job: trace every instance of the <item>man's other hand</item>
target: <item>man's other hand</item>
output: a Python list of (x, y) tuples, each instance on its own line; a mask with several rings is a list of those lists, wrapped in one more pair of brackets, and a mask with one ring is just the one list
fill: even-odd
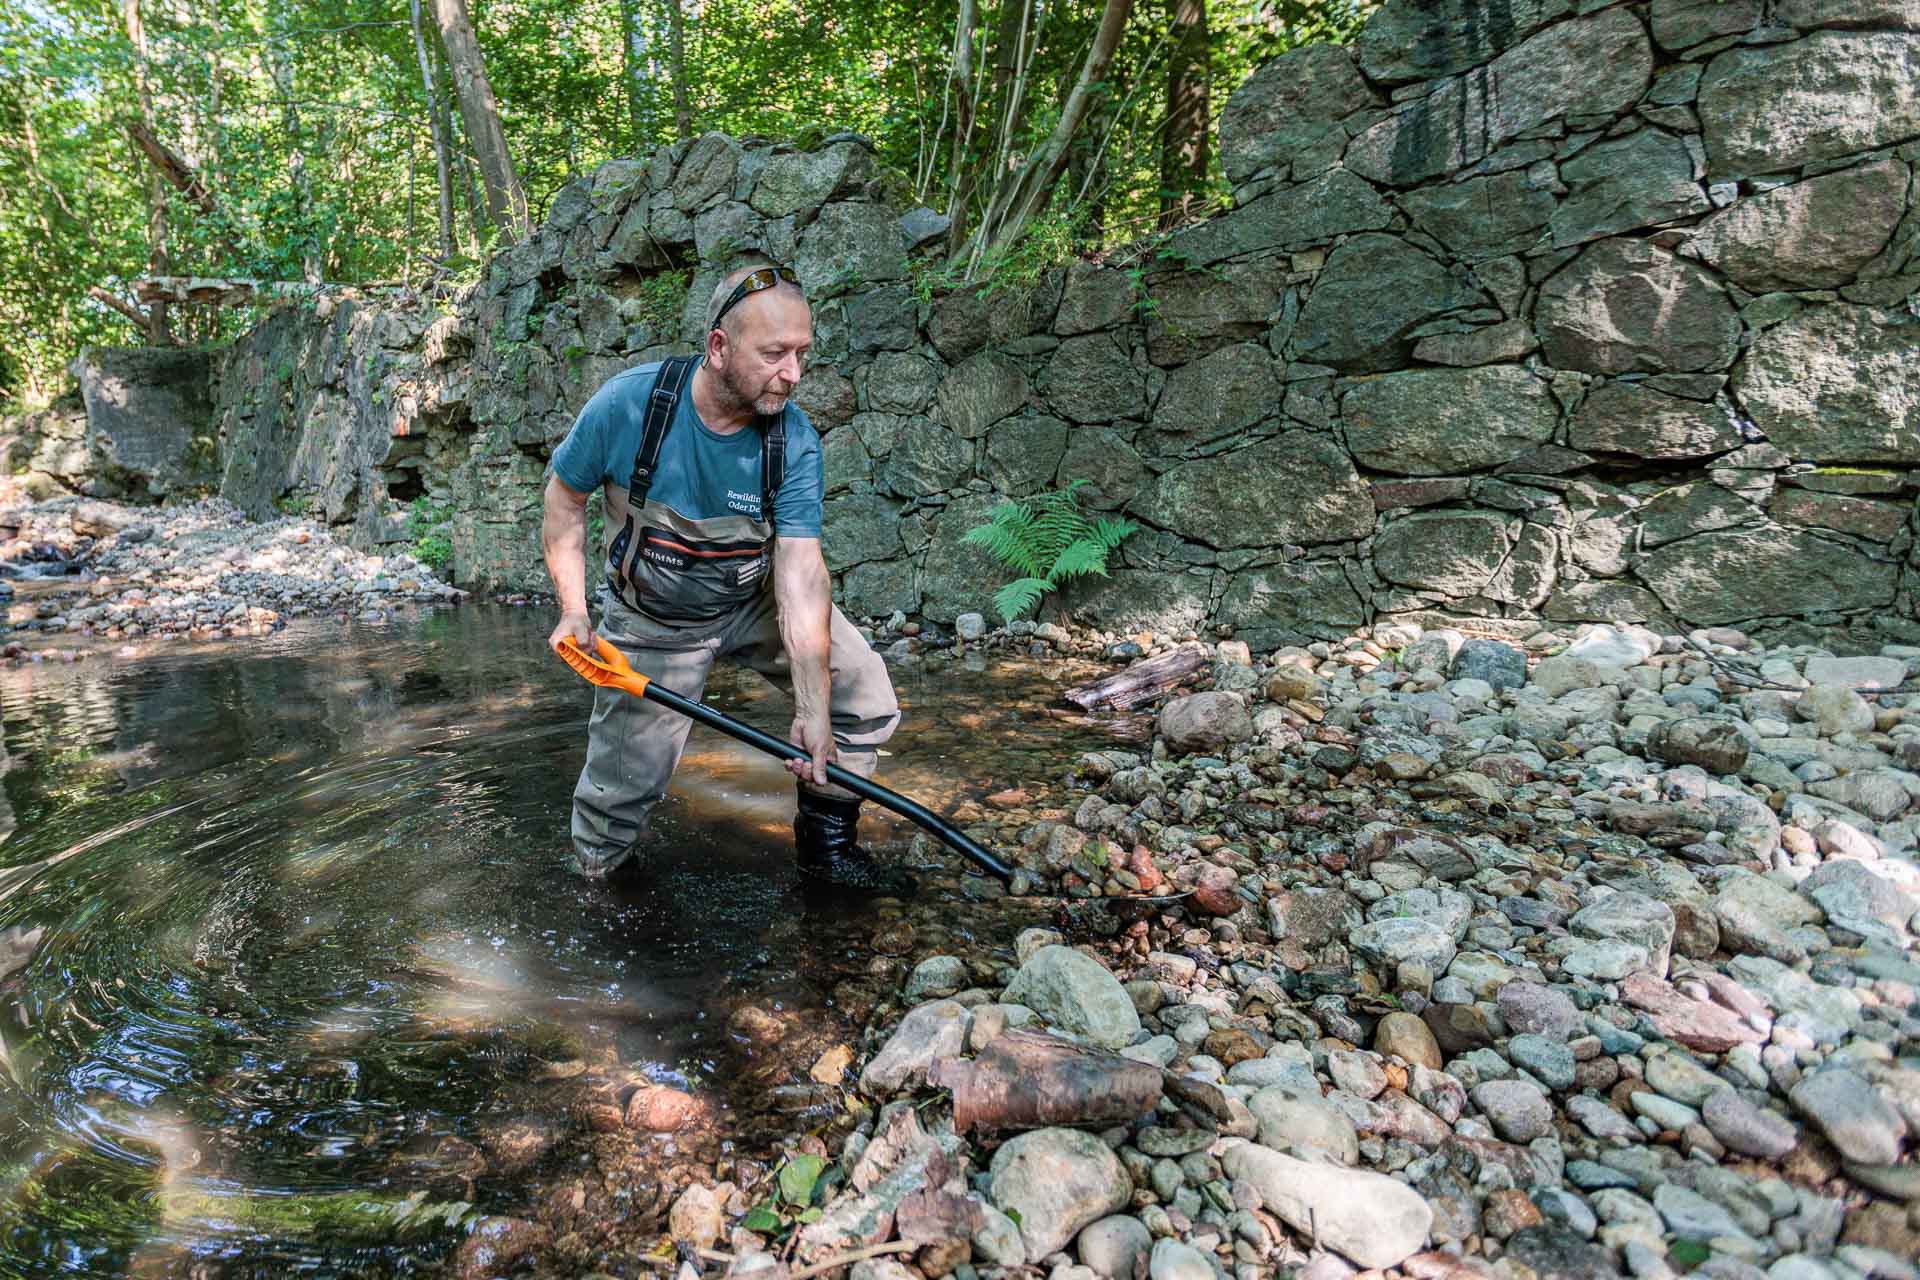
[(838, 758), (828, 716), (824, 713), (816, 716), (797, 717), (793, 722), (790, 740), (810, 752), (810, 759), (790, 759), (785, 762), (787, 770), (803, 782), (810, 781), (817, 785), (825, 785), (827, 781), (826, 766)]
[(589, 617), (585, 611), (574, 612), (563, 612), (548, 641), (549, 647), (557, 652), (563, 638), (570, 637), (581, 651), (591, 656), (597, 653)]

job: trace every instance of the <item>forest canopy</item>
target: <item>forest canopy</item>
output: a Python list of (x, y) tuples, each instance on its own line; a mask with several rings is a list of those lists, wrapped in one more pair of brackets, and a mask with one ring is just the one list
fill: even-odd
[(250, 310), (142, 302), (133, 286), (142, 277), (219, 276), (272, 282), (450, 284), (473, 277), (487, 252), (536, 223), (564, 181), (605, 161), (709, 131), (812, 143), (844, 130), (871, 137), (895, 192), (954, 218), (940, 269), (949, 283), (979, 278), (1016, 254), (1057, 260), (1118, 245), (1217, 208), (1227, 192), (1211, 136), (1229, 92), (1268, 58), (1304, 42), (1352, 38), (1375, 0), (834, 0), (620, 0), (601, 4), (521, 0), (18, 0), (0, 12), (0, 318), (11, 338), (0, 350), (0, 402), (40, 399), (58, 387), (63, 367), (84, 343), (217, 342), (251, 321)]

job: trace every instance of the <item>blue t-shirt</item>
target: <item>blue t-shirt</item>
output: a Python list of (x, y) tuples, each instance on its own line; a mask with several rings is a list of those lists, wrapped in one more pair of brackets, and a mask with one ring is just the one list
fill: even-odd
[[(711, 431), (697, 414), (689, 374), (648, 495), (649, 501), (666, 505), (690, 522), (737, 515), (762, 520), (762, 438), (751, 426), (724, 436)], [(640, 365), (609, 378), (593, 395), (552, 457), (552, 471), (569, 487), (584, 494), (609, 483), (618, 490), (617, 503), (624, 517), (625, 492), (642, 439), (647, 402), (659, 362)], [(789, 402), (785, 412), (785, 468), (774, 504), (773, 525), (777, 535), (817, 539), (822, 529), (823, 474), (819, 436), (802, 410)]]

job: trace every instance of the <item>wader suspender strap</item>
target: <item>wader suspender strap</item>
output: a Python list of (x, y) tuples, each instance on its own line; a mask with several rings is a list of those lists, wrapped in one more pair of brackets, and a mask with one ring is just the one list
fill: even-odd
[(698, 358), (690, 356), (680, 356), (663, 361), (655, 377), (649, 394), (640, 448), (637, 453), (629, 485), (628, 509), (630, 521), (645, 505), (664, 442), (670, 430), (678, 402)]
[[(645, 505), (666, 438), (672, 425), (679, 399), (699, 358), (695, 356), (678, 356), (663, 361), (650, 387), (641, 441), (628, 486), (627, 517), (623, 528), (610, 549), (611, 570), (608, 584), (620, 595), (620, 578), (635, 531), (635, 520)], [(774, 500), (784, 476), (785, 448), (784, 413), (771, 416), (757, 415), (754, 424), (760, 430), (762, 441), (762, 510), (765, 521), (772, 523)]]

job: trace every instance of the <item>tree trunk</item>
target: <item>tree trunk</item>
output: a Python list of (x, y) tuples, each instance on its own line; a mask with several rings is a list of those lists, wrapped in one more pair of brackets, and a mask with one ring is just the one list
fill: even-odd
[(1161, 152), (1161, 226), (1167, 229), (1191, 218), (1205, 187), (1209, 158), (1210, 102), (1209, 52), (1206, 0), (1170, 0), (1171, 14), (1166, 123)]
[[(140, 122), (151, 134), (153, 123), (153, 101), (148, 72), (148, 51), (139, 0), (122, 0), (122, 18), (134, 55), (132, 66)], [(168, 225), (166, 213), (167, 195), (165, 181), (157, 170), (150, 170), (146, 186), (148, 212), (149, 274), (164, 274), (168, 268)], [(156, 345), (171, 345), (173, 341), (168, 310), (164, 303), (150, 307), (147, 315), (148, 341)]]
[(622, 29), (624, 84), (631, 134), (630, 152), (637, 155), (645, 151), (655, 141), (652, 96), (652, 84), (657, 71), (650, 31), (640, 0), (620, 0)]
[[(303, 124), (294, 93), (294, 69), (280, 41), (268, 38), (262, 49), (266, 69), (278, 95), (282, 127), (285, 132), (289, 149), (288, 175), (297, 208), (303, 212), (312, 209), (313, 197), (311, 181), (308, 173)], [(317, 244), (303, 232), (301, 261), (303, 277), (312, 283), (322, 279), (322, 267)]]
[(436, 164), (439, 228), (440, 270), (444, 271), (453, 254), (453, 235), (451, 174), (447, 147), (433, 74), (423, 30), (421, 0), (411, 0), (411, 30), (425, 97)]
[(670, 24), (670, 56), (674, 101), (676, 139), (685, 141), (693, 136), (687, 66), (685, 52), (685, 19), (682, 0), (667, 0)]
[(948, 238), (949, 256), (962, 257), (973, 229), (966, 212), (979, 183), (979, 174), (986, 172), (989, 183), (989, 214), (1007, 169), (1013, 139), (1022, 118), (1032, 51), (1038, 44), (1038, 26), (1043, 26), (1049, 9), (1036, 12), (1035, 0), (1003, 0), (996, 28), (992, 88), (987, 102), (992, 126), (983, 158), (955, 175), (954, 215)]
[(1100, 84), (1111, 64), (1131, 12), (1133, 0), (1106, 0), (1099, 28), (1073, 88), (1048, 139), (1023, 162), (1016, 175), (1002, 185), (968, 247), (968, 268), (970, 273), (1017, 242), (1031, 220), (1044, 209), (1067, 162), (1069, 145), (1086, 117), (1096, 95), (1106, 91)]
[[(980, 90), (973, 67), (975, 30), (978, 23), (977, 0), (961, 0), (949, 77), (949, 88), (954, 100), (954, 125), (948, 174), (951, 185), (948, 209), (950, 245), (956, 245), (964, 234), (966, 204), (971, 194), (974, 172), (966, 162)], [(1013, 0), (1005, 0), (1010, 8)]]
[(434, 13), (453, 76), (455, 89), (467, 135), (481, 173), (489, 217), (512, 238), (523, 237), (529, 230), (527, 199), (510, 154), (476, 34), (464, 0), (433, 0)]

